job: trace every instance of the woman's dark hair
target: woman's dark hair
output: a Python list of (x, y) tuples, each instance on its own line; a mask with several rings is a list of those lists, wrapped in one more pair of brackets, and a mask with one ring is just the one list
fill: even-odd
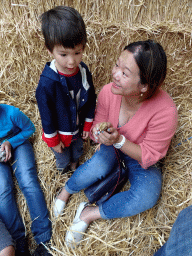
[(45, 45), (50, 52), (52, 52), (55, 45), (61, 45), (65, 48), (76, 48), (74, 47), (82, 43), (83, 47), (85, 47), (87, 40), (87, 38), (85, 24), (81, 16), (78, 11), (71, 7), (65, 6), (58, 6), (42, 14), (40, 17), (42, 25), (42, 31), (45, 41)]
[(164, 80), (166, 76), (167, 66), (167, 58), (165, 52), (160, 44), (156, 42), (151, 40), (146, 40), (148, 41), (140, 41), (132, 43), (125, 47), (124, 50), (128, 50), (129, 52), (133, 53), (135, 60), (139, 68), (140, 72), (140, 80), (141, 84), (146, 85), (144, 84), (148, 85), (148, 89), (146, 93), (144, 95), (144, 99), (149, 98), (154, 94), (158, 87), (160, 87)]

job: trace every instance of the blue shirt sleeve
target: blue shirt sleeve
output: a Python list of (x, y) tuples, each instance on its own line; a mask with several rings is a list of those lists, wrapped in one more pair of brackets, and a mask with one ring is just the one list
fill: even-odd
[(11, 116), (11, 120), (14, 126), (19, 128), (20, 130), (20, 132), (8, 140), (12, 146), (13, 148), (13, 149), (20, 145), (32, 135), (35, 131), (35, 127), (29, 118), (21, 111), (17, 108), (14, 108), (14, 111), (12, 115)]

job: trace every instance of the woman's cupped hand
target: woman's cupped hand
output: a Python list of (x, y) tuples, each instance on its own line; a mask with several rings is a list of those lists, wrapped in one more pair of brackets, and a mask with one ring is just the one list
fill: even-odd
[(92, 131), (92, 133), (95, 139), (95, 141), (101, 144), (103, 144), (107, 146), (113, 145), (113, 144), (118, 142), (120, 137), (120, 135), (117, 129), (113, 127), (113, 125), (109, 122), (106, 123), (108, 128), (104, 131), (101, 131), (100, 128), (100, 123), (96, 124)]

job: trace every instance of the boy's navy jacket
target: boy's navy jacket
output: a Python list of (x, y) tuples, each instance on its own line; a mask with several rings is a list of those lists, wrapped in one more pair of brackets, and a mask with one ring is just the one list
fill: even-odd
[[(67, 148), (70, 144), (72, 138), (76, 131), (77, 108), (75, 103), (70, 94), (68, 89), (65, 77), (54, 71), (50, 66), (50, 61), (45, 66), (45, 67), (40, 77), (39, 83), (36, 92), (36, 97), (41, 117), (43, 132), (42, 139), (47, 143), (49, 147), (53, 147), (57, 145), (62, 141)], [(84, 131), (89, 131), (91, 127), (93, 120), (95, 110), (96, 102), (96, 97), (91, 74), (86, 65), (82, 61), (79, 66), (80, 72), (81, 72), (82, 82), (79, 105), (78, 109), (79, 119), (79, 130), (80, 134)]]
[(3, 143), (7, 139), (10, 143), (13, 149), (14, 149), (20, 145), (26, 140), (35, 132), (35, 128), (33, 124), (29, 118), (21, 111), (17, 108), (13, 106), (4, 104), (0, 104), (0, 142)]

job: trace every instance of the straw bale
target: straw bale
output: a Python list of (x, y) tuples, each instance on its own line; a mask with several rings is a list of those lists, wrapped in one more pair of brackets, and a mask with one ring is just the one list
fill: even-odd
[[(53, 255), (103, 255), (107, 256), (128, 255), (147, 256), (151, 255), (167, 240), (172, 226), (178, 214), (182, 209), (191, 204), (192, 200), (191, 180), (192, 176), (192, 124), (192, 50), (191, 46), (192, 38), (191, 24), (192, 20), (192, 2), (188, 0), (128, 0), (84, 0), (52, 0), (48, 1), (42, 0), (2, 0), (0, 14), (0, 79), (0, 103), (10, 104), (20, 108), (33, 122), (36, 128), (36, 132), (31, 139), (35, 153), (39, 180), (44, 193), (53, 227), (53, 234), (50, 244)], [(84, 55), (84, 60), (88, 65), (93, 74), (94, 83), (97, 94), (103, 85), (111, 81), (111, 70), (120, 52), (128, 43), (136, 40), (155, 39), (163, 45), (168, 57), (168, 68), (167, 77), (163, 87), (173, 98), (178, 108), (179, 116), (179, 124), (167, 156), (163, 161), (163, 183), (162, 194), (156, 206), (145, 212), (129, 218), (110, 220), (99, 220), (91, 224), (85, 236), (81, 246), (73, 250), (66, 247), (64, 240), (65, 234), (74, 216), (79, 203), (86, 199), (83, 191), (71, 197), (64, 213), (57, 221), (54, 217), (52, 209), (55, 196), (72, 173), (62, 175), (56, 171), (55, 160), (52, 152), (41, 139), (41, 122), (35, 97), (35, 90), (41, 73), (45, 64), (50, 58), (45, 48), (38, 18), (41, 13), (55, 6), (64, 4), (74, 7), (82, 14), (86, 24), (88, 36), (88, 43)], [(15, 180), (17, 200), (22, 217), (25, 224), (31, 251), (35, 249), (36, 245), (30, 229), (31, 222), (26, 203)], [(93, 155), (95, 148), (88, 140), (84, 145), (85, 151), (80, 163), (82, 163)], [(127, 183), (124, 189), (129, 189), (129, 183)]]

